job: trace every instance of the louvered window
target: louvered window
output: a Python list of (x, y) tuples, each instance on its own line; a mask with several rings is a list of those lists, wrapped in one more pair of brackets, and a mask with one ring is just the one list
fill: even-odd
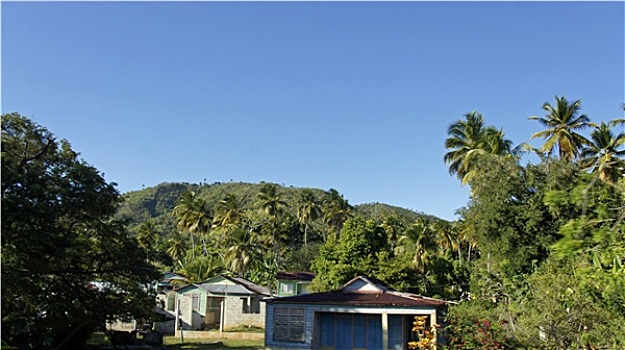
[(304, 342), (305, 338), (304, 336), (305, 322), (305, 313), (304, 308), (290, 307), (276, 307), (274, 310), (274, 328), (273, 337), (274, 341), (293, 342)]

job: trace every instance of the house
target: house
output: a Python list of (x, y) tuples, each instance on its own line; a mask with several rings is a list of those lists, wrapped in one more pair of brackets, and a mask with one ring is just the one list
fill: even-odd
[(181, 286), (186, 284), (189, 282), (187, 278), (183, 276), (170, 272), (165, 272), (155, 284), (157, 296), (157, 307), (160, 307), (162, 311), (169, 313), (173, 316), (175, 306), (176, 294), (174, 290), (177, 286)]
[[(111, 331), (127, 331), (125, 332), (140, 331), (145, 332), (150, 330), (166, 334), (174, 334), (174, 328), (175, 292), (173, 292), (174, 287), (188, 283), (188, 280), (183, 276), (170, 272), (164, 272), (158, 280), (153, 281), (150, 287), (152, 291), (156, 292), (155, 317), (148, 324), (145, 319), (126, 321), (111, 321), (107, 322), (106, 328)], [(107, 283), (99, 282), (92, 282), (91, 285), (100, 290), (105, 289), (110, 287)]]
[(278, 272), (276, 276), (277, 282), (277, 296), (280, 297), (290, 296), (309, 293), (308, 287), (314, 278), (315, 274), (308, 272)]
[(270, 291), (266, 288), (239, 277), (230, 277), (221, 275), (200, 283), (192, 283), (175, 289), (177, 300), (175, 313), (179, 316), (180, 321), (179, 328), (188, 330), (217, 329), (222, 330), (226, 328), (242, 325), (263, 327), (265, 320), (265, 305), (259, 302), (270, 295)]
[(406, 349), (409, 341), (416, 340), (412, 331), (414, 316), (427, 316), (427, 328), (434, 324), (441, 324), (448, 302), (407, 293), (397, 292), (378, 280), (363, 276), (359, 276), (346, 283), (338, 291), (306, 294), (270, 299), (266, 300), (265, 348), (269, 350), (288, 349), (320, 349), (324, 350), (343, 349)]

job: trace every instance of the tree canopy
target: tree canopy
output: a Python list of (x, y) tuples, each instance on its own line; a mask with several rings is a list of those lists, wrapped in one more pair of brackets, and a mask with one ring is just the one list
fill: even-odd
[(113, 219), (121, 199), (114, 185), (106, 182), (98, 170), (78, 158), (67, 141), (58, 139), (45, 128), (14, 112), (2, 116), (2, 285), (2, 339), (12, 345), (21, 348), (79, 348), (89, 333), (113, 319), (151, 316), (154, 300), (148, 286), (157, 277), (155, 268), (147, 262), (147, 253), (127, 231), (124, 222)]

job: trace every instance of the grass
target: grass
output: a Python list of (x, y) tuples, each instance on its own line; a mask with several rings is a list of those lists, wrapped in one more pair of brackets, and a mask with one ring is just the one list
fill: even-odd
[(167, 345), (167, 349), (178, 350), (186, 349), (203, 350), (229, 349), (248, 350), (259, 350), (264, 349), (264, 340), (226, 340), (212, 341), (203, 339), (189, 340), (182, 344), (178, 344), (179, 339), (174, 337), (165, 337), (163, 342)]

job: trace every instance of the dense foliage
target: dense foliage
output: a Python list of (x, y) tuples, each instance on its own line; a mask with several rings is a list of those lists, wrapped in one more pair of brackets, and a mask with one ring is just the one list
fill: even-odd
[(107, 184), (97, 170), (80, 159), (65, 140), (58, 141), (52, 133), (17, 113), (2, 116), (2, 319), (2, 340), (18, 348), (79, 348), (91, 332), (112, 319), (150, 316), (155, 301), (146, 286), (157, 277), (156, 271), (147, 261), (146, 253), (128, 233), (123, 222), (111, 219), (117, 210), (120, 197), (113, 184)]
[[(17, 115), (3, 116), (2, 196), (2, 294), (3, 339), (19, 346), (36, 342), (49, 346), (77, 337), (73, 332), (95, 320), (140, 313), (145, 294), (139, 286), (149, 280), (150, 263), (165, 271), (175, 271), (197, 282), (221, 273), (240, 276), (275, 289), (275, 276), (278, 271), (311, 271), (317, 274), (311, 287), (318, 292), (335, 289), (359, 274), (379, 279), (395, 289), (452, 300), (442, 334), (447, 339), (444, 349), (625, 349), (625, 136), (622, 118), (598, 125), (581, 113), (581, 102), (556, 96), (556, 104), (543, 103), (544, 117), (530, 116), (546, 129), (527, 136), (545, 140), (539, 149), (523, 143), (515, 147), (500, 128), (487, 125), (479, 112), (471, 112), (449, 126), (444, 161), (449, 164), (449, 171), (472, 190), (468, 204), (458, 210), (459, 220), (450, 223), (429, 215), (378, 203), (352, 206), (338, 191), (291, 187), (270, 183), (167, 183), (126, 194), (124, 203), (118, 208), (119, 196), (112, 185), (105, 183), (96, 170), (79, 160), (66, 142), (57, 143), (48, 131)], [(114, 287), (98, 293), (88, 287), (90, 281), (107, 281)], [(415, 327), (422, 337), (410, 347), (429, 348), (425, 328)], [(529, 151), (539, 159), (535, 164), (523, 160)], [(581, 133), (590, 129), (588, 138)]]
[[(449, 325), (446, 330), (448, 349), (482, 348), (577, 349), (615, 349), (625, 347), (625, 267), (625, 167), (623, 162), (625, 135), (622, 131), (623, 119), (597, 125), (581, 112), (581, 101), (568, 102), (564, 97), (556, 97), (555, 105), (544, 103), (545, 117), (530, 117), (548, 129), (532, 134), (532, 138), (544, 138), (545, 144), (536, 150), (523, 143), (514, 152), (499, 154), (482, 150), (477, 154), (466, 149), (450, 166), (454, 169), (459, 161), (466, 165), (464, 178), (471, 188), (471, 201), (460, 212), (459, 229), (475, 238), (480, 256), (472, 266), (470, 294), (450, 310)], [(540, 163), (521, 165), (520, 149), (534, 151), (539, 157)], [(589, 127), (591, 138), (587, 139), (580, 132)], [(472, 143), (480, 147), (485, 141)]]

